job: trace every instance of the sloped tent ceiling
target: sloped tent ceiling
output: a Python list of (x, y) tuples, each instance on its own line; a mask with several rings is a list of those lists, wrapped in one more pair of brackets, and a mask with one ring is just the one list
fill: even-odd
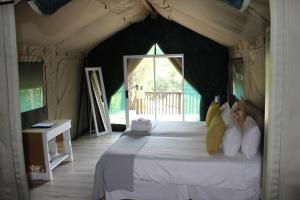
[(145, 7), (138, 1), (123, 1), (119, 0), (107, 1), (110, 3), (106, 3), (96, 0), (82, 0), (78, 1), (72, 1), (50, 16), (40, 16), (32, 10), (26, 2), (22, 2), (16, 5), (17, 38), (19, 43), (40, 46), (55, 46), (59, 49), (64, 49), (82, 51), (92, 47), (114, 33), (134, 22), (142, 20), (148, 13)]
[(226, 46), (232, 46), (236, 45), (242, 41), (251, 40), (260, 35), (264, 35), (265, 29), (269, 23), (269, 19), (268, 0), (252, 0), (248, 8), (244, 12), (240, 12), (220, 1), (216, 0), (191, 0), (187, 1), (177, 0), (80, 0), (72, 1), (50, 16), (41, 16), (34, 12), (24, 0), (16, 5), (17, 37), (18, 43), (22, 44), (42, 46), (55, 46), (57, 50), (80, 51), (86, 52), (110, 36), (133, 23), (143, 20), (153, 9), (161, 15), (168, 19), (173, 20), (182, 25), (192, 30), (218, 42)]

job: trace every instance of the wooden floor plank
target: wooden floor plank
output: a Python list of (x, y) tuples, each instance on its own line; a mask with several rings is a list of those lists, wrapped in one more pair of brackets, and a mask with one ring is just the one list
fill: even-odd
[(72, 142), (74, 161), (69, 163), (65, 163), (61, 165), (54, 169), (53, 174), (53, 180), (34, 188), (30, 192), (31, 200), (51, 200), (55, 199), (64, 200), (87, 200), (91, 199), (93, 181), (95, 166), (98, 160), (105, 150), (113, 143), (118, 139), (121, 133), (119, 132), (114, 132), (103, 136), (95, 137), (90, 137), (84, 136)]

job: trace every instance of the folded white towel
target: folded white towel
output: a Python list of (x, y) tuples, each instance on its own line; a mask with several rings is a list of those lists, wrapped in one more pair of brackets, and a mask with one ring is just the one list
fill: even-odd
[(141, 119), (132, 120), (131, 123), (131, 130), (140, 131), (148, 131), (152, 129), (152, 125), (151, 120), (140, 118)]

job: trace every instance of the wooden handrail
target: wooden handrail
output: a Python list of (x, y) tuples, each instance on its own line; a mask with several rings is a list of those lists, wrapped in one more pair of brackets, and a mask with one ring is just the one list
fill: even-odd
[[(145, 92), (141, 92), (135, 96), (133, 107), (136, 111), (137, 114), (154, 114), (155, 112), (155, 105), (157, 105), (156, 112), (160, 115), (175, 115), (182, 114), (183, 100), (183, 93), (181, 92), (168, 92), (164, 91), (158, 92), (151, 92), (147, 91)], [(186, 103), (185, 109), (186, 107), (185, 113), (194, 114), (194, 113), (198, 113), (200, 100), (198, 95), (194, 93), (190, 93), (188, 98), (186, 100), (185, 105)]]

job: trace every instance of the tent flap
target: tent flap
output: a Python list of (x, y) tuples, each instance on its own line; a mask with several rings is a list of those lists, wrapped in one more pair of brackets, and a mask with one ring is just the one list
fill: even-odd
[(26, 176), (23, 149), (21, 130), (21, 119), (19, 107), (18, 90), (18, 74), (17, 51), (15, 30), (14, 5), (12, 4), (7, 4), (5, 5), (0, 5), (0, 82), (0, 99), (1, 97), (0, 106), (0, 125), (1, 129), (0, 134), (0, 192), (1, 199), (6, 200), (16, 199), (21, 200), (25, 200), (29, 199), (29, 193), (27, 180)]

